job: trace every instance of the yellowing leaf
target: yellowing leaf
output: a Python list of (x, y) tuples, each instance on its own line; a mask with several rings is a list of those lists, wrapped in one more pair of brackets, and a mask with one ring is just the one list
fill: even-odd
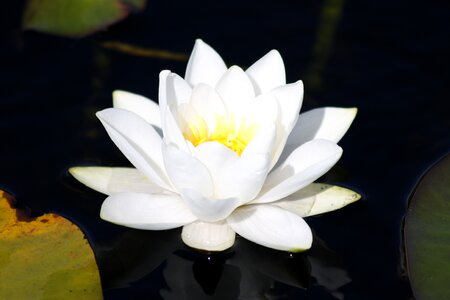
[(138, 10), (142, 10), (145, 6), (146, 0), (48, 0), (28, 0), (24, 11), (23, 24), (23, 29), (31, 29), (47, 33), (65, 36), (76, 37), (81, 37), (103, 29), (112, 24), (126, 17), (131, 11)]
[(101, 299), (102, 295), (99, 275), (92, 249), (79, 228), (63, 217), (53, 214), (46, 214), (37, 218), (28, 218), (23, 211), (12, 208), (12, 201), (10, 196), (0, 190), (0, 299)]

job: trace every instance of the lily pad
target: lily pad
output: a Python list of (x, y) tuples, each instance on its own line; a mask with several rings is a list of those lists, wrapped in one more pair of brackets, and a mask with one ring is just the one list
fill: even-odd
[(24, 12), (22, 25), (24, 29), (29, 29), (52, 34), (73, 37), (81, 37), (106, 28), (108, 26), (125, 18), (131, 11), (142, 10), (145, 6), (147, 0), (43, 0), (28, 0)]
[(0, 190), (0, 299), (102, 299), (102, 293), (99, 274), (93, 252), (83, 234), (78, 227), (63, 217), (53, 214), (46, 214), (37, 218), (29, 218), (24, 211), (13, 209), (11, 197)]
[(404, 232), (406, 256), (411, 285), (416, 299), (450, 299), (450, 289), (448, 285), (450, 281), (450, 153), (432, 167), (423, 177), (411, 199), (405, 222)]

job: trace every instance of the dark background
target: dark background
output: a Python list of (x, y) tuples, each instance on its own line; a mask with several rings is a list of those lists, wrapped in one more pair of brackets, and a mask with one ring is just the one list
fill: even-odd
[[(362, 193), (363, 200), (337, 212), (307, 219), (318, 239), (322, 239), (350, 280), (336, 294), (312, 277), (306, 290), (275, 282), (270, 286), (271, 299), (335, 299), (411, 299), (411, 292), (402, 261), (402, 221), (411, 192), (425, 170), (440, 157), (450, 150), (450, 122), (448, 104), (450, 93), (450, 1), (332, 1), (172, 1), (148, 0), (147, 9), (103, 31), (82, 39), (71, 39), (20, 30), (23, 0), (2, 6), (0, 52), (0, 187), (15, 195), (19, 206), (30, 208), (33, 216), (52, 211), (68, 217), (85, 231), (96, 253), (107, 299), (169, 298), (161, 289), (177, 290), (167, 275), (172, 264), (187, 270), (184, 276), (191, 277), (192, 283), (177, 286), (189, 292), (196, 283), (203, 288), (197, 297), (221, 298), (220, 282), (228, 283), (242, 275), (244, 267), (229, 266), (244, 243), (239, 240), (235, 250), (218, 257), (212, 266), (180, 244), (177, 229), (166, 233), (151, 233), (123, 228), (101, 221), (98, 215), (103, 196), (80, 185), (67, 175), (67, 168), (74, 165), (127, 165), (127, 162), (109, 139), (93, 113), (111, 105), (111, 91), (122, 88), (157, 100), (158, 73), (165, 68), (184, 76), (186, 62), (136, 56), (103, 48), (101, 42), (118, 41), (140, 46), (189, 54), (196, 38), (201, 38), (216, 49), (227, 63), (247, 67), (271, 49), (278, 49), (284, 58), (288, 82), (304, 79), (305, 97), (302, 111), (321, 106), (358, 107), (359, 112), (351, 128), (340, 144), (344, 150), (342, 160), (320, 181), (348, 187)], [(115, 267), (115, 258), (134, 255), (143, 261), (147, 250), (151, 256), (159, 240), (162, 258), (134, 277), (135, 266), (139, 261)], [(310, 259), (319, 249), (316, 242), (312, 252), (296, 257), (295, 262)], [(238, 295), (238, 283), (228, 284), (229, 299)], [(270, 253), (270, 257), (286, 258), (284, 253)], [(201, 278), (210, 276), (217, 279), (205, 283)], [(166, 235), (173, 237), (168, 248)], [(195, 297), (186, 291), (185, 297)]]

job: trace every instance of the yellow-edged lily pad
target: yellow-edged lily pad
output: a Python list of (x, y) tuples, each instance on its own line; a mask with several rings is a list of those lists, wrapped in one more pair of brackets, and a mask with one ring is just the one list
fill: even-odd
[(102, 293), (99, 274), (93, 252), (88, 242), (78, 227), (66, 219), (55, 214), (46, 214), (37, 218), (28, 218), (25, 212), (13, 208), (11, 197), (0, 190), (0, 299), (102, 299)]

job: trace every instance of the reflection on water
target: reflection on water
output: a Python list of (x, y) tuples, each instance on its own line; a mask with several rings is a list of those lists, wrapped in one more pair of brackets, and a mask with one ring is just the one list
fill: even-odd
[[(154, 293), (165, 299), (284, 299), (287, 296), (302, 295), (303, 291), (310, 288), (317, 289), (338, 299), (342, 299), (339, 289), (351, 281), (338, 255), (331, 250), (315, 235), (312, 249), (308, 252), (292, 254), (263, 247), (238, 237), (234, 247), (224, 252), (211, 253), (194, 250), (187, 247), (181, 242), (179, 229), (161, 232), (131, 230), (127, 231), (118, 238), (113, 240), (110, 245), (97, 247), (95, 250), (106, 295), (112, 292), (129, 287), (145, 290), (150, 295)], [(163, 281), (158, 275), (162, 271)], [(148, 280), (151, 278), (160, 278), (156, 280)]]

